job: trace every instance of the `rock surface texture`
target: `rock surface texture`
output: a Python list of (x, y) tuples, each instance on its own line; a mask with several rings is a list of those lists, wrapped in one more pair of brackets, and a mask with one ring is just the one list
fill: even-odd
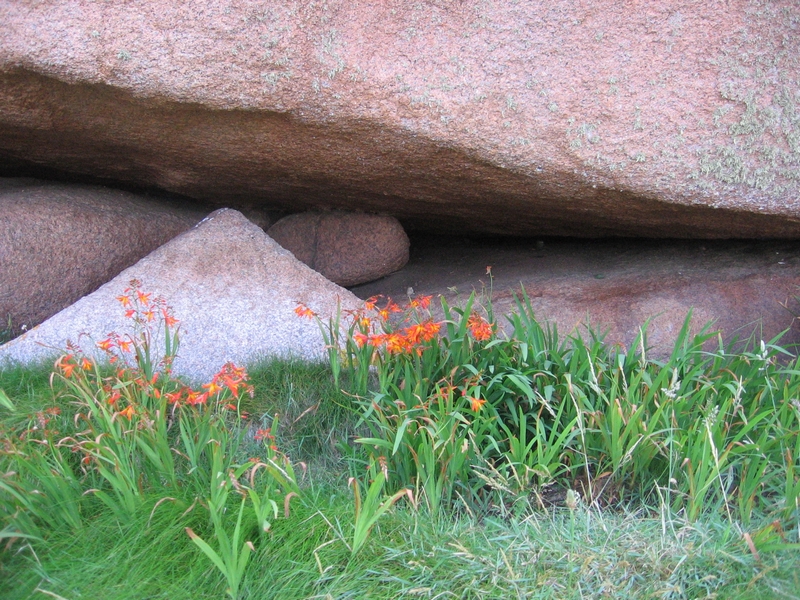
[(403, 228), (394, 217), (357, 213), (333, 212), (304, 212), (284, 217), (268, 230), (269, 236), (294, 254), (296, 258), (335, 283), (344, 286), (351, 286), (375, 280), (400, 269), (407, 263), (409, 255), (409, 240)]
[(167, 243), (95, 291), (27, 333), (0, 347), (0, 364), (18, 362), (25, 363), (52, 358), (71, 339), (87, 351), (111, 332), (128, 333), (131, 325), (117, 299), (132, 279), (139, 279), (144, 291), (164, 297), (181, 323), (181, 345), (174, 366), (175, 372), (195, 382), (207, 381), (227, 360), (245, 366), (263, 356), (300, 356), (311, 359), (321, 357), (325, 345), (316, 322), (298, 317), (294, 311), (297, 302), (302, 302), (323, 316), (334, 315), (339, 301), (343, 310), (356, 308), (361, 302), (348, 291), (333, 284), (301, 263), (237, 211), (222, 209), (211, 214), (194, 228)]
[(415, 3), (339, 0), (316, 3), (289, 1), (99, 3), (86, 0), (0, 3), (0, 158), (153, 186), (226, 205), (296, 211), (312, 208), (356, 209), (396, 215), (406, 226), (431, 231), (602, 236), (611, 234), (659, 237), (799, 237), (800, 230), (800, 5), (794, 0), (733, 0), (723, 3), (700, 3), (688, 0), (623, 3), (612, 0), (484, 3), (437, 0)]
[(612, 344), (631, 345), (648, 318), (648, 356), (662, 358), (669, 355), (689, 311), (693, 311), (691, 332), (696, 333), (707, 323), (712, 322), (711, 331), (721, 331), (724, 338), (768, 340), (789, 329), (779, 344), (785, 347), (800, 342), (800, 328), (794, 315), (800, 314), (797, 298), (800, 287), (800, 248), (795, 241), (639, 241), (635, 243), (625, 240), (593, 241), (553, 240), (543, 245), (517, 241), (489, 244), (463, 239), (413, 239), (410, 262), (402, 271), (352, 290), (361, 298), (382, 294), (403, 301), (409, 288), (416, 294), (443, 294), (451, 305), (463, 304), (472, 290), (487, 291), (491, 283), (485, 267), (491, 265), (494, 310), (499, 325), (508, 325), (504, 315), (517, 309), (513, 296), (524, 286), (536, 317), (556, 325), (561, 336), (576, 332), (585, 335), (587, 321)]
[(206, 213), (193, 208), (151, 199), (130, 193), (92, 186), (49, 183), (37, 180), (0, 178), (0, 317), (4, 325), (9, 317), (15, 330), (36, 325), (88, 294), (155, 249), (200, 221)]

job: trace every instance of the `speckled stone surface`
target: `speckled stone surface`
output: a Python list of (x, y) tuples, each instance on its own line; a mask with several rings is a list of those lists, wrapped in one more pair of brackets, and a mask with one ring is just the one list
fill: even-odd
[(800, 85), (800, 4), (795, 0), (666, 1), (566, 0), (515, 2), (336, 0), (317, 2), (290, 0), (93, 2), (88, 0), (16, 1), (0, 1), (0, 157), (169, 190), (225, 206), (252, 207), (268, 204), (273, 210), (343, 209), (392, 214), (409, 230), (535, 235), (739, 238), (800, 237)]
[(390, 216), (336, 211), (299, 213), (282, 218), (268, 230), (268, 234), (283, 247), (289, 250), (300, 260), (332, 281), (343, 286), (353, 286), (375, 280), (400, 269), (409, 261), (409, 239), (399, 222)]
[(356, 308), (361, 302), (348, 291), (332, 283), (297, 260), (236, 210), (220, 209), (207, 217), (195, 227), (164, 245), (98, 289), (22, 336), (0, 347), (0, 364), (23, 363), (53, 359), (69, 340), (77, 341), (86, 351), (112, 331), (123, 333), (130, 331), (130, 322), (124, 318), (123, 309), (116, 299), (134, 278), (141, 281), (142, 290), (164, 297), (181, 323), (181, 344), (174, 372), (194, 382), (206, 381), (228, 360), (242, 366), (265, 356), (299, 356), (314, 360), (323, 357), (324, 343), (316, 321), (298, 318), (294, 311), (298, 301), (304, 303), (321, 316), (334, 316), (338, 302), (343, 310)]
[(200, 221), (209, 211), (98, 186), (64, 184), (28, 179), (0, 178), (0, 309), (0, 320), (10, 319), (15, 330), (36, 325), (91, 292), (152, 251)]

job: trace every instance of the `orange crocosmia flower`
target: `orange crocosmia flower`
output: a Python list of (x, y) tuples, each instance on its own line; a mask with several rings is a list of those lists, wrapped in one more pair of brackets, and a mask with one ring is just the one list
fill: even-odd
[(164, 394), (165, 398), (166, 398), (169, 404), (178, 404), (180, 401), (183, 394), (183, 389), (179, 389), (178, 391), (172, 393), (168, 393)]
[(412, 308), (417, 308), (428, 309), (431, 302), (432, 296), (428, 295), (429, 296), (421, 296), (412, 300), (408, 305)]
[(131, 348), (132, 344), (133, 343), (129, 340), (120, 339), (119, 341), (118, 339), (118, 345), (120, 349), (124, 352), (129, 352)]
[(439, 332), (441, 324), (429, 320), (409, 327), (405, 330), (407, 339), (410, 344), (415, 345), (421, 342), (427, 342), (432, 340)]
[(396, 333), (387, 334), (385, 341), (387, 350), (389, 353), (400, 353), (410, 351), (411, 348), (411, 344), (406, 336)]
[(422, 339), (425, 329), (424, 325), (420, 324), (416, 324), (405, 329), (405, 336), (407, 340), (411, 345), (415, 345), (419, 343)]
[(133, 309), (127, 309), (124, 314), (126, 318), (131, 318), (135, 315), (136, 311)]
[(317, 315), (309, 308), (302, 303), (298, 303), (298, 306), (294, 310), (296, 314), (300, 317), (307, 318), (312, 318)]
[(370, 337), (368, 335), (358, 332), (353, 334), (353, 339), (358, 347), (361, 348), (369, 341), (370, 341)]
[(165, 309), (162, 312), (164, 319), (164, 321), (167, 327), (172, 327), (176, 325), (179, 321), (173, 316)]
[(467, 325), (471, 333), (476, 341), (484, 341), (490, 339), (493, 333), (493, 326), (480, 316), (474, 313), (469, 317)]
[(385, 321), (389, 319), (390, 313), (398, 313), (403, 311), (400, 306), (391, 300), (388, 300), (387, 305), (382, 309), (378, 311), (381, 318)]
[(139, 302), (145, 305), (149, 304), (149, 299), (151, 295), (151, 293), (145, 293), (139, 290), (136, 291), (136, 292)]
[(126, 295), (122, 295), (115, 298), (121, 303), (123, 307), (126, 307), (130, 305), (130, 297)]
[(423, 328), (422, 339), (427, 342), (431, 340), (438, 335), (441, 327), (441, 323), (436, 323), (431, 320), (429, 320), (423, 323)]
[(234, 410), (234, 411), (238, 410), (237, 406), (231, 403), (227, 404), (224, 407), (230, 410)]
[(107, 338), (97, 343), (97, 345), (101, 350), (105, 351), (109, 351), (110, 349), (114, 344), (114, 340), (110, 337)]
[(62, 371), (63, 375), (67, 378), (71, 377), (71, 376), (77, 365), (77, 364), (73, 362), (68, 362), (73, 360), (74, 356), (73, 354), (68, 354), (63, 356), (56, 361), (56, 366)]
[(133, 405), (128, 405), (126, 408), (119, 412), (120, 415), (130, 420), (135, 413), (135, 410)]
[(233, 394), (233, 396), (238, 398), (239, 388), (242, 383), (239, 379), (228, 376), (221, 378), (222, 384), (225, 387)]
[(468, 400), (469, 400), (471, 405), (471, 409), (475, 412), (479, 412), (482, 406), (485, 404), (486, 400), (481, 398), (467, 396)]
[(220, 392), (223, 389), (215, 380), (207, 384), (204, 384), (202, 387), (206, 389), (209, 396), (214, 395)]
[(376, 303), (379, 296), (374, 296), (364, 301), (364, 306), (365, 310), (369, 311), (373, 311), (376, 307)]
[(146, 318), (148, 322), (152, 322), (155, 316), (155, 312), (151, 309), (146, 311), (143, 314)]
[(208, 395), (207, 393), (201, 393), (194, 391), (188, 393), (186, 400), (186, 404), (195, 405), (203, 404), (207, 401)]
[(83, 357), (81, 361), (81, 368), (86, 371), (88, 371), (92, 369), (93, 363), (88, 359), (89, 358)]
[(266, 429), (258, 429), (255, 433), (254, 437), (255, 441), (260, 441), (264, 439), (274, 439), (274, 437), (271, 433), (271, 427)]

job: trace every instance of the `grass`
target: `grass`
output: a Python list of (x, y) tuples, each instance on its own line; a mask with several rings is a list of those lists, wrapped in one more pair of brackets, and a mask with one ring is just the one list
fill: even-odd
[[(754, 343), (735, 352), (713, 343), (714, 335), (680, 333), (672, 356), (661, 362), (646, 357), (646, 333), (629, 349), (610, 348), (594, 335), (565, 337), (535, 321), (523, 296), (513, 317), (514, 339), (496, 339), (492, 312), (471, 300), (461, 309), (443, 305), (444, 321), (434, 322), (424, 300), (405, 310), (386, 303), (383, 318), (352, 314), (342, 353), (331, 351), (332, 366), (285, 360), (250, 365), (248, 383), (235, 368), (223, 369), (197, 405), (189, 403), (193, 392), (167, 377), (152, 378), (156, 358), (148, 354), (144, 369), (93, 371), (78, 353), (56, 365), (0, 370), (0, 387), (11, 401), (0, 409), (0, 544), (0, 598), (393, 598), (796, 598), (800, 589), (798, 438), (800, 363), (775, 341)], [(235, 412), (225, 387), (233, 383), (254, 395), (234, 395)], [(180, 392), (182, 400), (170, 407), (164, 399)], [(167, 413), (167, 430), (155, 426)]]
[[(280, 437), (319, 466), (311, 468), (303, 502), (294, 504), (289, 518), (276, 520), (266, 543), (253, 555), (241, 589), (244, 598), (448, 598), (700, 598), (796, 598), (800, 583), (800, 550), (788, 549), (756, 558), (743, 540), (739, 526), (718, 515), (706, 515), (692, 523), (654, 507), (603, 509), (582, 504), (573, 512), (565, 508), (543, 510), (528, 502), (518, 514), (473, 515), (462, 513), (434, 521), (402, 501), (376, 525), (362, 552), (354, 557), (338, 536), (352, 521), (352, 497), (344, 479), (346, 469), (333, 445), (316, 434), (329, 428), (354, 428), (353, 419), (335, 405), (315, 424), (286, 426)], [(121, 522), (98, 501), (88, 510), (86, 530), (76, 537), (70, 529), (52, 532), (46, 544), (16, 544), (0, 555), (0, 597), (11, 598), (222, 598), (226, 583), (182, 532), (187, 525), (203, 531), (203, 517), (194, 511), (185, 516), (188, 502), (161, 502), (153, 495), (128, 522)], [(275, 360), (250, 369), (258, 392), (249, 407), (253, 414), (301, 414), (318, 402), (342, 401), (325, 366)], [(48, 368), (35, 370), (15, 369), (0, 374), (0, 388), (19, 401), (18, 412), (32, 411), (52, 402)]]
[[(548, 512), (530, 511), (516, 519), (459, 517), (436, 521), (402, 507), (383, 518), (362, 552), (353, 557), (347, 547), (336, 539), (326, 521), (345, 523), (351, 518), (352, 498), (331, 485), (308, 490), (309, 498), (286, 519), (276, 522), (269, 541), (254, 554), (242, 586), (242, 597), (251, 598), (560, 598), (795, 598), (800, 576), (796, 568), (800, 555), (797, 551), (779, 553), (759, 563), (726, 521), (713, 518), (692, 524), (652, 515), (599, 511), (592, 507)], [(154, 510), (155, 497), (129, 522), (122, 524), (107, 512), (98, 512), (83, 536), (76, 538), (66, 532), (55, 534), (43, 551), (22, 547), (4, 556), (0, 573), (0, 597), (11, 599), (54, 597), (119, 599), (142, 598), (219, 598), (224, 595), (225, 579), (210, 566), (182, 533), (186, 522), (203, 525), (197, 516), (183, 516), (184, 506), (164, 502)]]

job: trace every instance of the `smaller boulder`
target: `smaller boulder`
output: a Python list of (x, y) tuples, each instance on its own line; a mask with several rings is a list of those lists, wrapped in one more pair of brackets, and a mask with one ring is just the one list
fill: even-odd
[(401, 224), (393, 217), (373, 214), (342, 212), (306, 212), (287, 216), (275, 223), (267, 232), (280, 245), (294, 254), (296, 258), (338, 285), (353, 286), (378, 279), (402, 268), (409, 260), (409, 240)]

